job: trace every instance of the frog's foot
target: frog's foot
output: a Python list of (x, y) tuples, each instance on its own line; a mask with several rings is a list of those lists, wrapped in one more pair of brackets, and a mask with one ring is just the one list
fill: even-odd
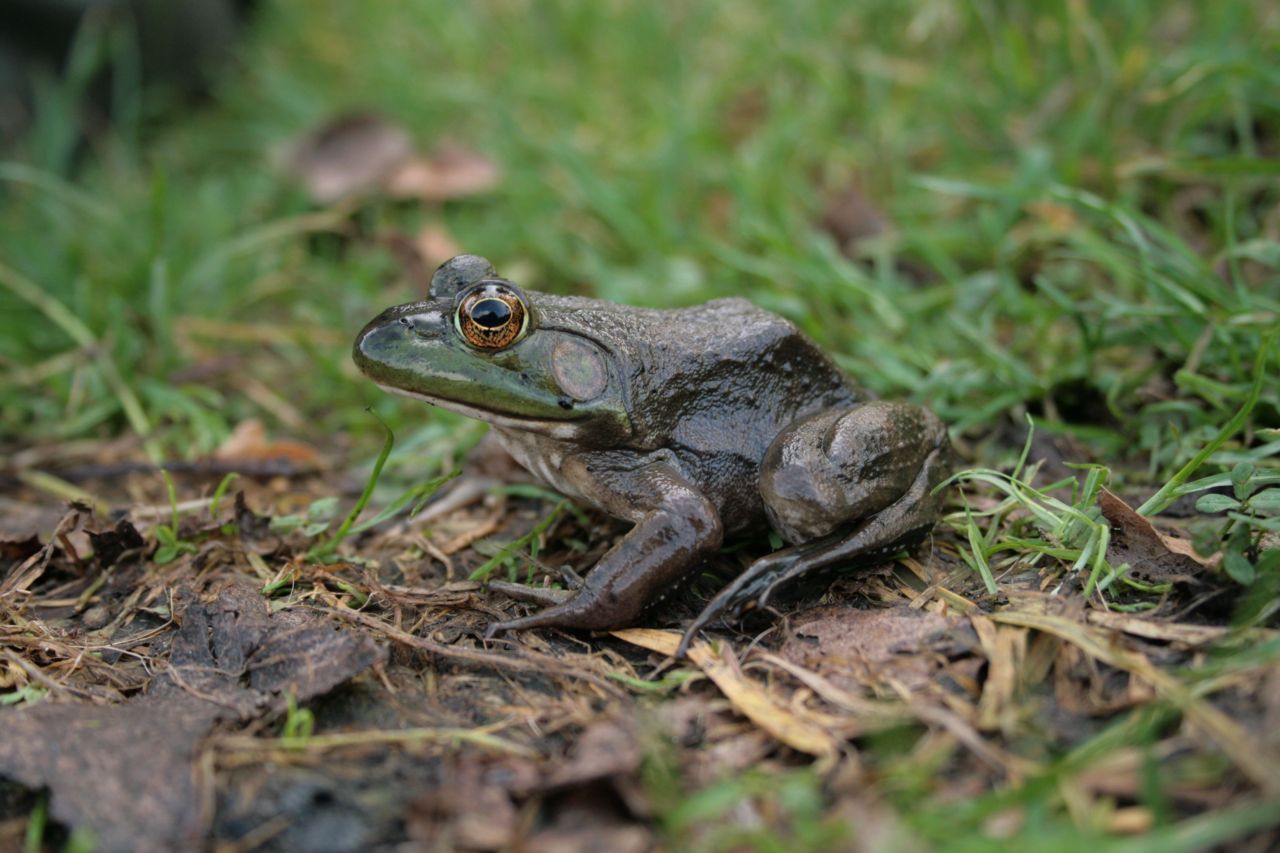
[[(539, 627), (574, 627), (589, 628), (594, 626), (582, 624), (585, 619), (590, 616), (589, 612), (582, 610), (582, 605), (573, 598), (568, 598), (527, 616), (490, 624), (484, 632), (485, 639), (490, 639), (503, 632)], [(513, 598), (533, 601), (533, 597), (517, 593)]]
[[(662, 596), (690, 571), (702, 555), (720, 546), (722, 539), (721, 521), (715, 507), (664, 462), (614, 471), (584, 469), (597, 485), (616, 485), (620, 504), (630, 515), (636, 526), (607, 552), (568, 599), (527, 616), (490, 625), (485, 635), (490, 637), (499, 632), (538, 627), (555, 627), (585, 630), (608, 630), (630, 625), (647, 605)], [(571, 472), (587, 463), (570, 459), (562, 468)]]
[(863, 565), (891, 555), (920, 541), (933, 526), (940, 500), (931, 490), (945, 477), (949, 448), (937, 448), (926, 459), (910, 488), (886, 508), (846, 529), (807, 543), (778, 551), (757, 560), (707, 604), (684, 634), (676, 655), (682, 657), (698, 631), (723, 614), (741, 614), (752, 603), (763, 609), (776, 588), (803, 575), (842, 564)]
[(712, 621), (724, 614), (740, 615), (752, 601), (758, 600), (769, 592), (775, 583), (773, 579), (782, 575), (801, 558), (798, 547), (784, 549), (756, 560), (708, 603), (685, 631), (674, 657), (683, 658), (699, 631)]

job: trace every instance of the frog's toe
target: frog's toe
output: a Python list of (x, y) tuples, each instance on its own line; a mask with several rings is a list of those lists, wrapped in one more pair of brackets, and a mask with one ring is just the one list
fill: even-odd
[(485, 629), (485, 639), (491, 639), (499, 634), (511, 631), (550, 626), (557, 624), (554, 616), (549, 622), (546, 616), (547, 609), (524, 617), (492, 623)]
[(585, 588), (574, 592), (552, 591), (538, 594), (556, 598), (565, 597), (560, 601), (526, 616), (497, 623), (492, 627), (494, 631), (518, 630), (541, 627), (553, 627), (584, 630), (611, 630), (632, 622), (643, 602), (617, 600), (596, 590)]
[(784, 577), (788, 569), (800, 556), (796, 548), (789, 548), (759, 559), (708, 602), (687, 629), (677, 650), (676, 657), (683, 657), (698, 632), (710, 623), (724, 615), (738, 616), (775, 586), (779, 578)]

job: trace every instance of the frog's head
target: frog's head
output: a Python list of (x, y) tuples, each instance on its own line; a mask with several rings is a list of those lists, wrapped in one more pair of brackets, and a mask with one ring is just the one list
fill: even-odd
[(625, 436), (630, 429), (622, 388), (622, 374), (608, 349), (582, 330), (544, 323), (538, 304), (511, 282), (500, 278), (486, 259), (473, 255), (460, 255), (444, 263), (432, 277), (429, 300), (392, 307), (371, 321), (356, 338), (352, 357), (360, 370), (385, 390), (409, 396), (503, 427), (529, 430), (567, 439), (584, 439), (591, 435)]

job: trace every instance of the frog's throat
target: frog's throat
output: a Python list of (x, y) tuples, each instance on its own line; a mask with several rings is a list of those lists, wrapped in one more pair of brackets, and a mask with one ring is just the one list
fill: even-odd
[(498, 427), (536, 432), (561, 440), (572, 440), (580, 434), (583, 423), (574, 421), (555, 421), (504, 415), (453, 401), (403, 389), (380, 383), (376, 383), (380, 389), (386, 392), (419, 400), (446, 410), (489, 423)]

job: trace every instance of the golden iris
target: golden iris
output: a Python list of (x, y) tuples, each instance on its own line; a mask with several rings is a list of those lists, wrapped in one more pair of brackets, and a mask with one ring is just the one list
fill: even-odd
[(455, 327), (469, 345), (481, 349), (501, 349), (511, 345), (522, 337), (528, 326), (528, 312), (523, 299), (512, 287), (500, 282), (482, 282), (465, 292), (460, 301), (455, 316)]

